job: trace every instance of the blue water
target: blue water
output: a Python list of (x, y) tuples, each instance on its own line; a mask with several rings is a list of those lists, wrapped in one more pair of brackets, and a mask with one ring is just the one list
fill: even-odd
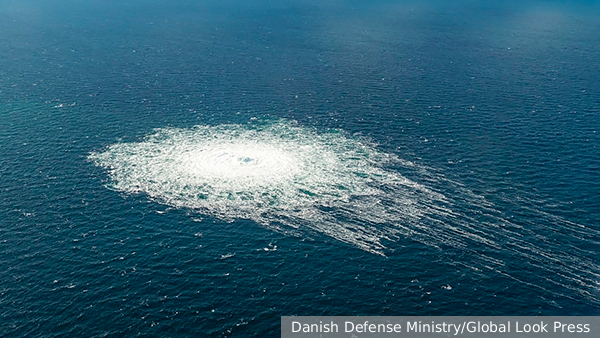
[[(278, 337), (280, 315), (600, 315), (600, 27), (598, 3), (545, 1), (494, 2), (390, 1), (34, 1), (0, 2), (0, 337), (201, 336)], [(241, 160), (210, 172), (220, 179), (206, 180), (204, 160), (183, 171), (172, 156), (181, 154), (181, 134), (197, 142), (199, 158), (215, 150), (206, 142), (228, 134), (228, 144), (216, 149)], [(260, 162), (290, 157), (289, 163), (302, 163), (302, 178), (276, 161), (260, 170)], [(92, 155), (130, 147), (134, 149), (97, 162)], [(281, 151), (281, 157), (254, 151), (256, 145)], [(203, 186), (220, 193), (195, 194)], [(174, 175), (180, 168), (190, 179)]]

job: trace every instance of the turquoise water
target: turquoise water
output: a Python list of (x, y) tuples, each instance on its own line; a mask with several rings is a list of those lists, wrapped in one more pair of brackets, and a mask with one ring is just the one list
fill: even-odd
[(0, 3), (0, 337), (92, 336), (278, 336), (281, 315), (600, 315), (599, 261), (600, 215), (599, 145), (600, 9), (597, 4), (525, 1), (514, 4), (495, 2), (308, 1), (296, 2), (115, 1), (25, 1)]

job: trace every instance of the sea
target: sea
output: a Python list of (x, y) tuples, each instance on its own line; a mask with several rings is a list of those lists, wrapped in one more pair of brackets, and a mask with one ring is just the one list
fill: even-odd
[(0, 337), (279, 337), (281, 316), (335, 316), (600, 315), (600, 3), (594, 1), (280, 0), (87, 0), (1, 0), (0, 9)]

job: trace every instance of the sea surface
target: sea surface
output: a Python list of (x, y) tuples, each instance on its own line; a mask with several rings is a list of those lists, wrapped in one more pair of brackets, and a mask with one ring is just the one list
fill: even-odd
[(538, 1), (324, 1), (50, 0), (0, 1), (0, 337), (279, 337), (281, 315), (600, 315), (600, 5), (596, 2)]

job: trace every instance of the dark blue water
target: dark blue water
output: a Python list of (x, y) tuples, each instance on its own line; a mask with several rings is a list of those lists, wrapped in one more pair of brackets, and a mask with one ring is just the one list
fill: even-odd
[[(281, 315), (600, 315), (600, 81), (600, 8), (597, 4), (544, 1), (495, 2), (323, 1), (27, 1), (0, 2), (0, 337), (200, 336), (277, 337)], [(379, 223), (346, 207), (319, 205), (319, 210), (334, 215), (341, 226), (358, 224), (375, 229), (408, 229), (380, 241), (385, 246), (378, 255), (305, 223), (279, 228), (239, 216), (232, 219), (192, 208), (179, 207), (143, 192), (129, 193), (114, 188), (115, 177), (88, 157), (115, 144), (140, 142), (157, 128), (190, 128), (196, 125), (269, 125), (282, 119), (318, 134), (341, 133), (346, 140), (362, 140), (381, 153), (393, 155), (415, 166), (375, 163), (384, 170), (407, 178), (444, 197), (435, 201), (411, 192), (416, 207), (429, 208), (420, 215), (413, 208), (406, 221)], [(385, 202), (400, 201), (397, 191), (382, 187)], [(395, 202), (387, 210), (399, 210)]]

